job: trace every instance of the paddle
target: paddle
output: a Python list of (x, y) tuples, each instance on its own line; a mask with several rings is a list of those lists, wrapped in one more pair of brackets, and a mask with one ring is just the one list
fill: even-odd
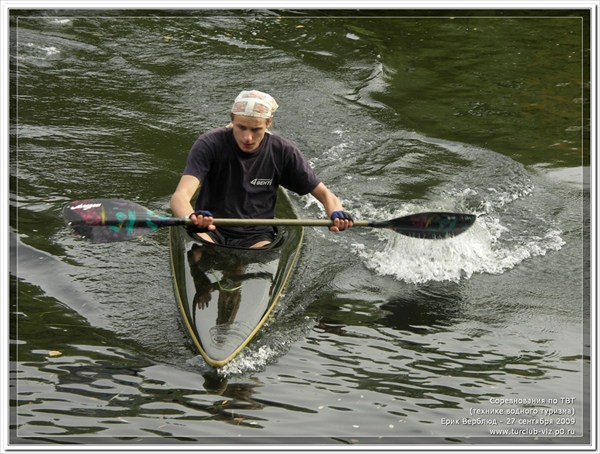
[[(88, 199), (69, 202), (64, 208), (63, 215), (66, 223), (80, 236), (97, 243), (123, 241), (147, 234), (164, 227), (183, 225), (191, 225), (191, 219), (161, 216), (134, 202), (115, 199)], [(385, 221), (354, 221), (354, 227), (386, 228), (407, 236), (428, 239), (440, 239), (455, 236), (465, 231), (475, 222), (476, 216), (471, 214), (440, 212), (428, 212), (409, 215)], [(330, 226), (334, 223), (329, 220), (307, 219), (234, 219), (216, 218), (213, 223), (217, 226)]]

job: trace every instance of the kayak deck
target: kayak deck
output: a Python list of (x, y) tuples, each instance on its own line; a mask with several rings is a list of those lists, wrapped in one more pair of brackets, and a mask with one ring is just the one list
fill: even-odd
[(298, 258), (304, 233), (302, 227), (279, 228), (276, 239), (267, 247), (258, 249), (236, 248), (204, 242), (192, 235), (183, 227), (171, 227), (170, 232), (170, 252), (175, 291), (184, 325), (197, 350), (212, 367), (220, 367), (228, 363), (250, 342), (267, 320), (280, 298)]

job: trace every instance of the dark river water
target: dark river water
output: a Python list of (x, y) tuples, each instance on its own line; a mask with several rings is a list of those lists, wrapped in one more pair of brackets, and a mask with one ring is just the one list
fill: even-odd
[[(175, 449), (197, 445), (341, 446), (348, 444), (390, 446), (523, 445), (584, 446), (590, 443), (590, 143), (589, 16), (588, 12), (443, 11), (193, 10), (11, 10), (9, 199), (10, 273), (10, 442), (15, 444), (158, 445)], [(181, 324), (172, 285), (166, 230), (126, 243), (91, 244), (73, 236), (62, 220), (62, 206), (71, 199), (124, 197), (165, 215), (190, 147), (199, 133), (227, 124), (229, 108), (240, 89), (269, 91), (280, 104), (273, 129), (297, 143), (322, 178), (356, 218), (381, 220), (421, 211), (458, 211), (479, 215), (470, 231), (449, 240), (416, 240), (383, 230), (356, 229), (336, 235), (322, 228), (307, 228), (301, 259), (274, 317), (238, 358), (220, 370), (211, 369), (196, 353)], [(290, 196), (300, 218), (322, 217), (324, 213), (312, 197)]]

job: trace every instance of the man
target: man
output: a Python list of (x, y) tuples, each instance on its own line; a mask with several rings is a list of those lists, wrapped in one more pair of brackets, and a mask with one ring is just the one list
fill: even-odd
[[(278, 104), (269, 94), (254, 90), (241, 92), (235, 100), (231, 110), (231, 122), (227, 127), (209, 131), (198, 138), (190, 151), (184, 171), (170, 203), (173, 214), (179, 217), (189, 217), (195, 226), (199, 236), (206, 241), (241, 247), (264, 247), (273, 241), (275, 230), (271, 227), (216, 227), (213, 223), (214, 217), (225, 218), (274, 218), (278, 185), (282, 186), (301, 195), (311, 193), (324, 207), (327, 214), (334, 222), (330, 230), (336, 233), (352, 227), (352, 217), (344, 211), (341, 201), (320, 181), (299, 149), (288, 140), (269, 132)], [(190, 202), (201, 185), (194, 208)]]

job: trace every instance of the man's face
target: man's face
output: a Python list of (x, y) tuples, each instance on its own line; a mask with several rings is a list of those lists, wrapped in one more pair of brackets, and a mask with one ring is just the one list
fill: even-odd
[(234, 137), (240, 149), (246, 153), (253, 153), (258, 149), (271, 122), (271, 120), (258, 117), (252, 117), (237, 115), (232, 116), (233, 131)]

